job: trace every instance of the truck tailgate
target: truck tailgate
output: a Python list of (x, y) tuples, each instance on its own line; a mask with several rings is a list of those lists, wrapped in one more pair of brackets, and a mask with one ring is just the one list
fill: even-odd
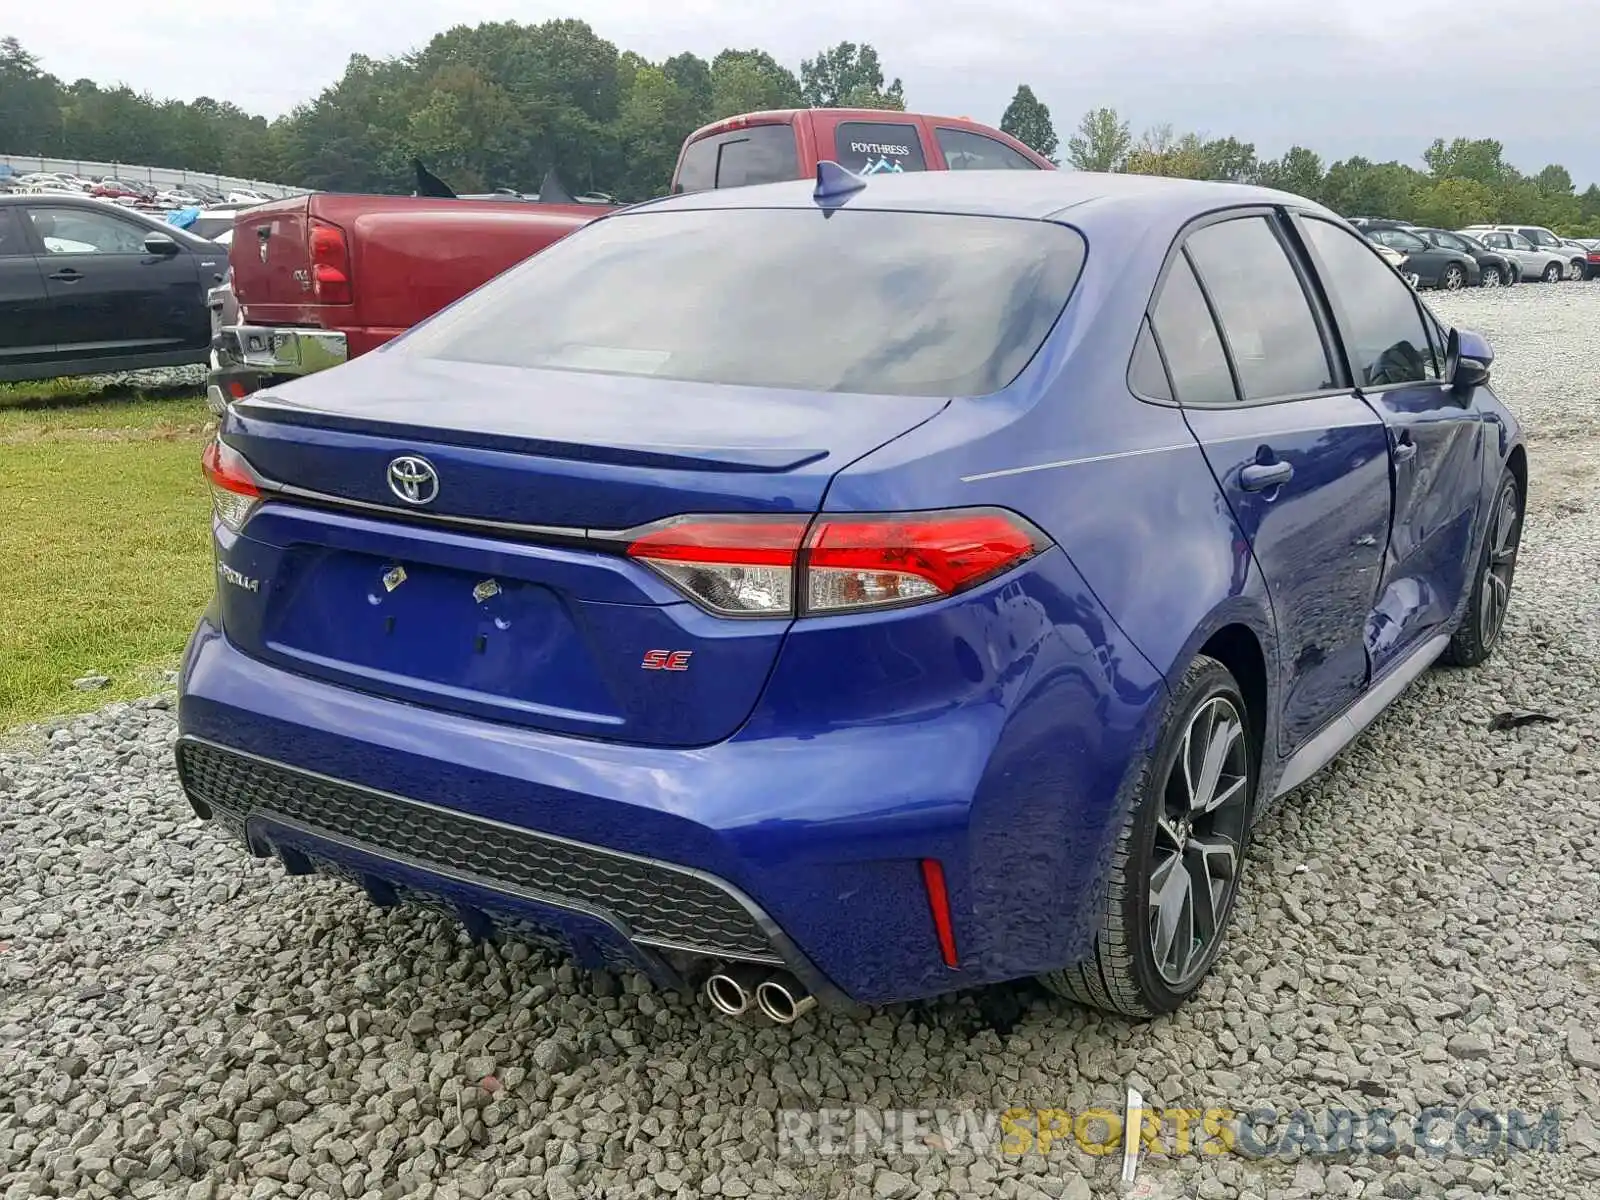
[(308, 271), (307, 226), (312, 197), (300, 195), (239, 213), (229, 254), (235, 296), (254, 321), (264, 319), (255, 313), (262, 305), (275, 312), (282, 306), (302, 307), (313, 299)]

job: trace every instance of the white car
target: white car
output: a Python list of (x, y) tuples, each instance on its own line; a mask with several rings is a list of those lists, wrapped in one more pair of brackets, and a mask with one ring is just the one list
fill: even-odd
[(1554, 282), (1570, 277), (1570, 263), (1567, 254), (1535, 246), (1529, 239), (1510, 227), (1503, 226), (1477, 225), (1456, 232), (1475, 238), (1491, 249), (1503, 254), (1519, 266), (1522, 279)]
[(1566, 276), (1569, 280), (1582, 281), (1587, 275), (1587, 256), (1582, 247), (1574, 245), (1571, 241), (1556, 234), (1547, 227), (1524, 225), (1502, 225), (1497, 227), (1502, 230), (1517, 233), (1532, 243), (1536, 248), (1561, 255), (1567, 264)]
[(36, 194), (69, 194), (80, 195), (88, 190), (88, 185), (75, 177), (59, 173), (34, 172), (16, 177), (14, 181), (18, 186), (19, 190)]

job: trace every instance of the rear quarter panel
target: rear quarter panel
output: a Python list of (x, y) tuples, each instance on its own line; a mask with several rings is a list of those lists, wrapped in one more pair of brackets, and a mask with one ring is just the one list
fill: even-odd
[[(1043, 350), (1010, 388), (990, 397), (955, 401), (945, 413), (841, 472), (824, 501), (825, 512), (999, 505), (1026, 515), (1056, 541), (1001, 622), (963, 655), (954, 626), (943, 649), (931, 640), (915, 661), (980, 661), (996, 681), (986, 734), (989, 752), (979, 775), (962, 786), (968, 802), (947, 854), (955, 870), (952, 901), (966, 925), (956, 936), (974, 954), (974, 972), (993, 978), (1047, 969), (1088, 953), (1123, 806), (1132, 801), (1125, 784), (1155, 745), (1174, 684), (1210, 637), (1226, 625), (1242, 625), (1255, 636), (1267, 668), (1263, 746), (1276, 745), (1277, 649), (1267, 593), (1252, 555), (1180, 411), (1132, 396), (1125, 377), (1141, 317), (1176, 226), (1128, 222), (1091, 238), (1087, 265), (1069, 306)], [(770, 695), (794, 661), (789, 652), (808, 635), (799, 622), (781, 659)], [(1262, 792), (1270, 795), (1279, 765), (1270, 760), (1263, 769)], [(805, 661), (849, 659), (843, 648)]]

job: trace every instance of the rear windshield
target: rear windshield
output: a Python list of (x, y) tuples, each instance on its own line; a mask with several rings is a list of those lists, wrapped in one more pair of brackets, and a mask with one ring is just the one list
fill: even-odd
[(642, 212), (605, 219), (566, 238), (485, 286), (395, 343), (400, 352), (448, 360), (812, 391), (915, 395), (983, 395), (1009, 385), (1036, 352), (1064, 307), (1081, 269), (1087, 248), (1077, 232), (1049, 222), (965, 215), (797, 208)]

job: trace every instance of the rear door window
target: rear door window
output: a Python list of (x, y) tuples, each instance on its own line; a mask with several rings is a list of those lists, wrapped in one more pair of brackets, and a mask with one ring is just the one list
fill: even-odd
[(1254, 215), (1205, 226), (1190, 236), (1186, 245), (1213, 304), (1229, 344), (1244, 399), (1256, 400), (1326, 392), (1334, 387), (1325, 343), (1298, 275), (1268, 219)]
[(698, 139), (686, 149), (679, 170), (676, 192), (689, 192), (793, 180), (800, 177), (797, 147), (793, 127), (786, 123), (755, 125)]
[(1040, 170), (1036, 164), (998, 140), (972, 131), (941, 127), (934, 131), (948, 170)]
[(103, 212), (71, 208), (29, 207), (28, 215), (48, 254), (145, 254), (144, 239), (151, 231)]
[(900, 173), (926, 170), (926, 159), (918, 126), (909, 122), (849, 122), (840, 122), (835, 131), (835, 149), (837, 161), (847, 169), (858, 174)]

